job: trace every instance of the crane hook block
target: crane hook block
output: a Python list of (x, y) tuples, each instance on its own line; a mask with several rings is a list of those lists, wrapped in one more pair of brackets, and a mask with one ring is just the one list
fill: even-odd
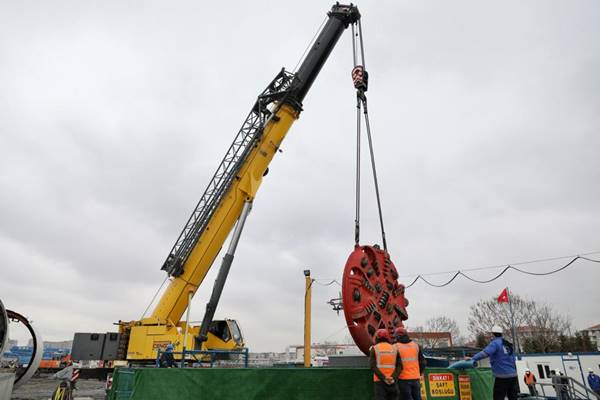
[(364, 246), (356, 245), (354, 251), (350, 254), (344, 269), (342, 284), (342, 299), (344, 314), (350, 334), (361, 351), (368, 356), (370, 348), (374, 343), (375, 332), (379, 329), (387, 329), (392, 334), (396, 328), (403, 327), (403, 323), (408, 317), (406, 309), (408, 302), (405, 296), (405, 286), (398, 282), (398, 273), (388, 253), (377, 246)]
[(368, 73), (362, 65), (358, 65), (352, 69), (352, 73), (351, 73), (354, 86), (357, 90), (362, 92), (366, 92), (368, 88)]

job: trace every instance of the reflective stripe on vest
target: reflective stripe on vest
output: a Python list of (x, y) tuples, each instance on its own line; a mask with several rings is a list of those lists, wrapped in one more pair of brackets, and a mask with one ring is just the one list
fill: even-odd
[(402, 364), (402, 371), (399, 376), (398, 379), (406, 380), (411, 379), (420, 379), (420, 372), (418, 359), (419, 347), (416, 343), (412, 341), (408, 343), (397, 343), (394, 345), (398, 352), (401, 358)]
[[(372, 347), (375, 353), (376, 361), (377, 368), (382, 372), (385, 377), (392, 377), (393, 373), (395, 369), (397, 357), (397, 352), (393, 345), (386, 342), (381, 342)], [(374, 373), (373, 378), (375, 382), (380, 381), (379, 377)]]

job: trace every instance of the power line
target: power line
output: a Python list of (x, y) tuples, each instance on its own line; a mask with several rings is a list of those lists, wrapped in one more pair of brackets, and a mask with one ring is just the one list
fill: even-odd
[[(517, 265), (530, 264), (535, 262), (548, 261), (551, 259), (547, 259), (517, 263), (506, 265), (501, 272), (494, 277), (486, 280), (479, 280), (469, 276), (460, 270), (445, 272), (448, 273), (455, 272), (453, 276), (446, 282), (441, 284), (434, 284), (425, 279), (423, 275), (433, 275), (431, 274), (419, 274), (406, 288), (413, 286), (418, 280), (421, 280), (427, 284), (434, 287), (445, 287), (454, 281), (457, 277), (461, 276), (473, 282), (482, 284), (489, 283), (499, 278), (509, 270), (514, 270), (524, 274), (536, 276), (545, 276), (560, 272), (579, 260), (584, 260), (596, 263), (600, 263), (600, 260), (597, 260), (578, 255), (575, 256), (566, 264), (557, 269), (551, 271), (538, 273), (523, 270), (512, 265)], [(469, 269), (464, 271), (482, 270), (483, 269), (499, 268), (503, 266), (497, 266), (493, 267), (485, 267)], [(554, 260), (568, 258), (566, 257), (561, 257), (553, 258)], [(600, 252), (593, 252), (591, 253), (586, 253), (586, 255), (600, 253)]]
[[(514, 266), (530, 264), (557, 260), (566, 259), (585, 256), (589, 255), (600, 254), (600, 250), (591, 252), (569, 255), (556, 257), (546, 258), (537, 259), (513, 263), (486, 266), (469, 268), (463, 268), (459, 270), (463, 272), (502, 268), (508, 265)], [(458, 271), (457, 269), (453, 270), (427, 273), (415, 275), (401, 275), (401, 277), (424, 276), (442, 275), (445, 274), (454, 273)]]
[[(483, 284), (489, 283), (498, 279), (511, 269), (527, 275), (538, 276), (545, 276), (557, 273), (567, 268), (578, 260), (583, 260), (600, 264), (600, 260), (592, 259), (584, 256), (591, 255), (600, 254), (600, 251), (594, 251), (592, 252), (582, 253), (578, 255), (571, 255), (530, 260), (507, 264), (477, 267), (458, 270), (453, 270), (447, 271), (418, 274), (412, 282), (404, 287), (409, 288), (421, 280), (430, 286), (439, 288), (447, 286), (457, 278), (461, 276), (473, 282)], [(525, 265), (543, 262), (553, 261), (571, 258), (569, 262), (557, 269), (545, 272), (533, 272), (524, 270), (516, 267), (518, 265)], [(464, 272), (478, 271), (498, 268), (503, 268), (502, 271), (492, 278), (484, 280), (475, 279)], [(440, 275), (453, 273), (453, 276), (446, 282), (439, 284), (432, 283), (424, 277), (427, 276)], [(336, 279), (327, 280), (325, 279), (313, 279), (312, 282), (320, 286), (330, 286), (334, 284), (342, 286)], [(415, 275), (407, 275), (409, 277)]]

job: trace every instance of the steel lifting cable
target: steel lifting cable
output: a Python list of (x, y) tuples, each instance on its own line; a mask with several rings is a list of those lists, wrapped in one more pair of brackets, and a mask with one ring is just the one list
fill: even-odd
[[(356, 89), (357, 105), (357, 144), (356, 167), (356, 182), (355, 240), (355, 244), (359, 245), (360, 235), (360, 191), (361, 183), (360, 176), (361, 172), (360, 168), (361, 160), (361, 108), (364, 115), (370, 155), (379, 218), (381, 230), (383, 248), (387, 251), (387, 243), (385, 233), (382, 208), (373, 145), (367, 103), (366, 92), (368, 88), (368, 74), (365, 68), (365, 61), (363, 39), (361, 22), (360, 20), (356, 23), (352, 24), (352, 39), (353, 59), (354, 67), (352, 71), (352, 77), (354, 85)], [(357, 45), (360, 49), (360, 56), (357, 51)]]
[[(361, 124), (361, 104), (357, 88), (357, 102), (356, 106), (357, 110), (357, 117), (356, 128), (357, 132), (356, 139), (356, 166), (355, 201), (355, 244), (358, 245), (360, 238), (360, 186), (361, 188), (360, 180), (361, 174), (360, 170), (361, 162), (361, 142), (360, 138)], [(353, 59), (354, 68), (358, 65), (356, 50), (356, 39), (355, 24), (352, 24), (352, 37)], [(353, 81), (354, 79), (354, 69), (353, 70)]]

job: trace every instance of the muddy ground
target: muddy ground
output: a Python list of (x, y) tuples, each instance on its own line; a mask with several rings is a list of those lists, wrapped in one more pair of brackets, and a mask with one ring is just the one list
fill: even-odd
[[(59, 381), (50, 379), (46, 376), (38, 376), (33, 378), (23, 386), (14, 390), (11, 399), (26, 400), (45, 400), (50, 399), (53, 392), (59, 384)], [(74, 392), (75, 399), (80, 398), (84, 399), (105, 400), (105, 382), (97, 380), (80, 380), (77, 381), (77, 388)]]

